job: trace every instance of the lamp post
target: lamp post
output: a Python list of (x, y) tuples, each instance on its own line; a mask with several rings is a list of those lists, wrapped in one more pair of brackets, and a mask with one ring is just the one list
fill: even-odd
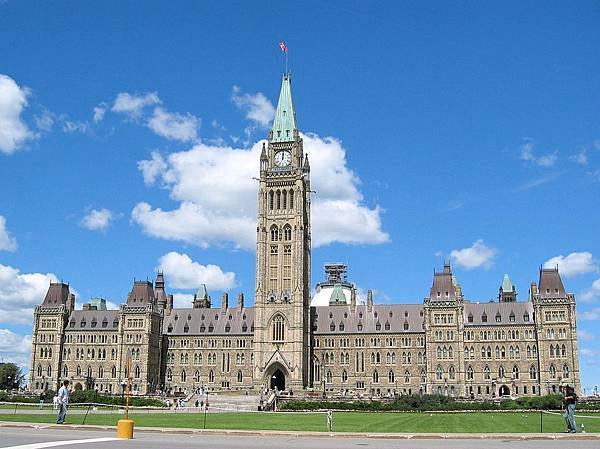
[(127, 386), (127, 382), (124, 380), (123, 379), (121, 383), (122, 389), (122, 406), (124, 406), (124, 401), (125, 389)]

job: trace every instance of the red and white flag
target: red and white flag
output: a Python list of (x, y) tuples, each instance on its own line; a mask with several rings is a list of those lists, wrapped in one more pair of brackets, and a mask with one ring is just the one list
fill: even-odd
[(279, 45), (280, 49), (285, 53), (289, 52), (288, 51), (288, 48), (284, 42), (280, 42)]

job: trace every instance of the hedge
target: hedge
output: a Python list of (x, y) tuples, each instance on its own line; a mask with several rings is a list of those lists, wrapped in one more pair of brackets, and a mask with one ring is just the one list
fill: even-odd
[[(451, 411), (474, 410), (515, 410), (519, 409), (540, 410), (557, 410), (563, 408), (561, 394), (551, 394), (545, 396), (525, 397), (513, 400), (509, 399), (497, 402), (491, 401), (458, 401), (450, 397), (439, 395), (404, 395), (390, 401), (372, 400), (342, 400), (338, 401), (288, 400), (280, 401), (278, 409), (288, 411), (339, 410), (366, 411)], [(600, 402), (578, 403), (578, 409), (600, 410)]]

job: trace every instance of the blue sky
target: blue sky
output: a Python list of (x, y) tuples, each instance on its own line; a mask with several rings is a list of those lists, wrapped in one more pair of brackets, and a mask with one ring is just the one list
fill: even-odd
[(287, 42), (297, 116), (312, 163), (315, 190), (312, 284), (322, 279), (322, 264), (328, 261), (348, 262), (350, 279), (363, 290), (372, 288), (378, 302), (420, 302), (428, 292), (433, 270), (449, 257), (467, 298), (484, 301), (496, 297), (504, 272), (509, 273), (524, 301), (542, 263), (559, 263), (567, 289), (577, 295), (583, 382), (589, 388), (599, 380), (600, 265), (599, 213), (600, 173), (600, 58), (598, 53), (600, 8), (596, 2), (516, 2), (511, 4), (363, 2), (277, 2), (146, 2), (141, 10), (139, 2), (35, 2), (7, 0), (0, 3), (0, 172), (2, 193), (0, 207), (0, 357), (27, 364), (32, 306), (40, 301), (49, 279), (67, 280), (77, 292), (79, 305), (93, 296), (104, 296), (117, 305), (124, 300), (134, 278), (152, 278), (158, 266), (163, 268), (179, 304), (185, 304), (199, 278), (205, 280), (217, 305), (223, 289), (252, 298), (254, 280), (253, 220), (257, 145), (266, 135), (285, 64), (277, 42)]

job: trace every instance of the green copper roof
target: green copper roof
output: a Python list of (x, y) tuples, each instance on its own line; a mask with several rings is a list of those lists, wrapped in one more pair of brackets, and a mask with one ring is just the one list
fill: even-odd
[(514, 287), (514, 286), (507, 273), (506, 275), (505, 273), (502, 284), (502, 288), (503, 292), (509, 292), (513, 291)]
[(201, 284), (197, 291), (195, 296), (196, 296), (197, 299), (203, 299), (208, 297), (208, 294), (207, 289), (205, 284)]
[(335, 284), (333, 291), (330, 297), (330, 304), (335, 303), (346, 303), (346, 298), (343, 292), (341, 284)]
[(272, 135), (271, 142), (288, 142), (294, 140), (294, 130), (297, 129), (296, 120), (291, 91), (291, 74), (287, 74), (283, 77), (280, 94), (272, 130), (273, 134)]

